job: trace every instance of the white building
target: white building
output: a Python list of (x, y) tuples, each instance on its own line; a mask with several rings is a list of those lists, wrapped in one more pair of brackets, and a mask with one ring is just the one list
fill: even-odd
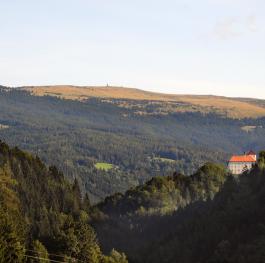
[(238, 175), (244, 172), (245, 171), (250, 170), (256, 162), (257, 161), (257, 157), (255, 153), (252, 151), (251, 151), (248, 153), (243, 155), (237, 156), (232, 156), (228, 163), (228, 168), (232, 174), (237, 175)]

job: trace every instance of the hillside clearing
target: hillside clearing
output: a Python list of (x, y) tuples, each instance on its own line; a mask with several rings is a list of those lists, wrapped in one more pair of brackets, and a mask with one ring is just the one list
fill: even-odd
[(108, 171), (113, 168), (113, 165), (109, 163), (99, 162), (95, 164), (96, 169), (101, 170)]

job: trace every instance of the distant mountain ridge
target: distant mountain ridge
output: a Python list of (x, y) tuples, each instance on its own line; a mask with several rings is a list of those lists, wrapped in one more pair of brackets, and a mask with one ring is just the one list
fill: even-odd
[[(83, 86), (61, 85), (55, 85), (51, 86), (31, 86), (21, 87), (21, 89), (29, 91), (32, 95), (41, 96), (48, 95), (62, 98), (82, 101), (91, 98), (122, 100), (147, 101), (160, 102), (165, 112), (192, 112), (197, 111), (205, 113), (213, 112), (233, 118), (256, 118), (265, 116), (265, 105), (264, 101), (260, 100), (244, 98), (232, 98), (220, 96), (204, 95), (179, 95), (158, 93), (132, 88), (128, 88), (113, 86)], [(130, 106), (130, 103), (124, 103), (118, 105), (122, 106)]]

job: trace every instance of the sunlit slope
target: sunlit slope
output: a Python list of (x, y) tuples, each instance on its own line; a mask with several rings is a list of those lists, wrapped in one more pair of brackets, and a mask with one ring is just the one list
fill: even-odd
[[(174, 95), (150, 92), (137, 89), (129, 88), (106, 86), (102, 87), (98, 86), (97, 87), (89, 86), (85, 87), (62, 85), (56, 86), (48, 86), (22, 87), (30, 92), (34, 95), (41, 96), (47, 95), (59, 97), (66, 99), (83, 100), (94, 97), (108, 99), (130, 100), (141, 101), (147, 101), (159, 102), (165, 111), (190, 111), (213, 112), (226, 116), (234, 118), (243, 118), (247, 117), (254, 118), (265, 116), (265, 108), (263, 103), (259, 103), (254, 100), (239, 99), (215, 96), (183, 95)], [(131, 103), (126, 100), (127, 102), (119, 105), (126, 106)]]

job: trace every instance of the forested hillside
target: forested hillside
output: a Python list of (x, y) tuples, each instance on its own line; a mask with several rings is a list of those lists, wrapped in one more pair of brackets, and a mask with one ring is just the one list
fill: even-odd
[(226, 168), (224, 166), (210, 163), (207, 163), (191, 176), (186, 176), (175, 172), (172, 176), (161, 176), (153, 178), (143, 185), (127, 191), (125, 194), (116, 194), (107, 198), (96, 206), (102, 213), (116, 217), (131, 215), (164, 215), (184, 207), (193, 202), (200, 200), (212, 199), (226, 180), (227, 174)]
[(87, 197), (82, 199), (79, 187), (76, 180), (72, 186), (65, 180), (63, 175), (54, 167), (47, 168), (38, 157), (35, 157), (16, 148), (11, 149), (8, 145), (0, 141), (0, 263), (31, 262), (71, 262), (106, 263), (114, 263), (127, 262), (125, 255), (121, 254), (114, 250), (112, 251), (110, 256), (105, 256), (101, 253), (94, 230), (88, 223), (90, 216), (88, 212), (90, 204)]
[[(264, 248), (265, 240), (265, 211), (264, 207), (265, 193), (265, 152), (261, 152), (258, 163), (253, 170), (237, 177), (233, 177), (225, 173), (221, 167), (211, 164), (205, 165), (192, 176), (188, 178), (175, 174), (173, 177), (155, 178), (142, 187), (131, 190), (124, 195), (115, 196), (108, 198), (94, 209), (94, 224), (105, 251), (107, 251), (114, 245), (122, 251), (126, 252), (129, 258), (129, 262), (138, 263), (170, 263), (174, 262), (189, 263), (222, 263), (226, 262), (237, 263), (259, 263), (265, 260)], [(154, 206), (161, 209), (153, 210)]]
[(128, 191), (124, 194), (116, 194), (107, 198), (96, 206), (91, 206), (88, 196), (82, 198), (77, 179), (71, 185), (54, 166), (47, 167), (39, 159), (17, 148), (11, 148), (6, 144), (0, 141), (0, 262), (76, 262), (101, 263), (127, 263), (125, 252), (130, 263), (169, 263), (174, 262), (197, 263), (202, 262), (217, 263), (226, 262), (255, 263), (264, 262), (265, 224), (264, 202), (265, 198), (265, 152), (260, 153), (258, 163), (251, 171), (237, 177), (229, 175), (224, 166), (211, 163), (207, 163), (190, 177), (175, 172), (172, 176), (156, 177), (142, 185)]
[(156, 176), (164, 176), (171, 175), (176, 171), (186, 175), (192, 173), (207, 161), (212, 162), (225, 163), (230, 154), (243, 152), (251, 149), (257, 152), (265, 142), (265, 119), (231, 119), (215, 111), (206, 113), (200, 112), (195, 108), (190, 112), (182, 112), (183, 107), (190, 107), (190, 105), (181, 103), (175, 103), (170, 106), (181, 111), (169, 110), (165, 112), (159, 101), (149, 101), (125, 99), (107, 99), (97, 98), (83, 99), (82, 101), (68, 100), (47, 96), (32, 96), (28, 92), (15, 89), (9, 89), (2, 87), (0, 91), (0, 137), (11, 145), (37, 154), (46, 164), (55, 165), (72, 181), (77, 178), (80, 183), (82, 192), (88, 192), (92, 202), (98, 201), (109, 195), (119, 192), (123, 193), (131, 187), (141, 184)]

